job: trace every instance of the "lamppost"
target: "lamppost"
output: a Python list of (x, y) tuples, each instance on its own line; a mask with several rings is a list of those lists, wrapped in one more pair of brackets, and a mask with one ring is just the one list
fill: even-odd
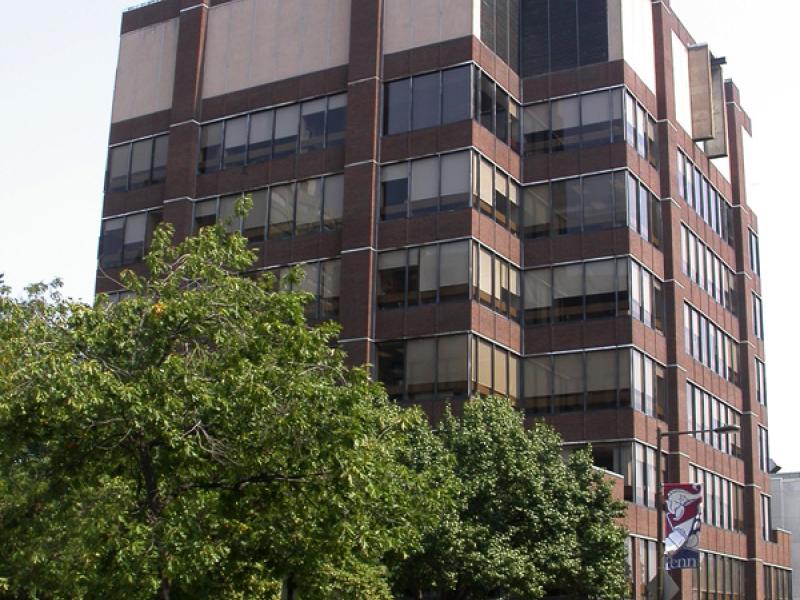
[(727, 425), (714, 428), (679, 431), (663, 431), (659, 427), (657, 431), (656, 476), (657, 537), (657, 545), (656, 549), (657, 561), (657, 583), (656, 587), (657, 593), (657, 600), (663, 600), (664, 592), (664, 510), (662, 463), (662, 440), (666, 437), (677, 437), (683, 435), (692, 435), (710, 433), (727, 435), (739, 432), (741, 428), (737, 425)]

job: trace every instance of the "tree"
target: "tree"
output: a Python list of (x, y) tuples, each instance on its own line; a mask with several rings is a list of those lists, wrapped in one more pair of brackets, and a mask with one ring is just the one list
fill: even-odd
[(410, 438), (434, 448), (438, 445), (419, 410), (403, 410), (389, 403), (381, 387), (370, 381), (365, 370), (346, 368), (341, 351), (334, 348), (337, 325), (308, 326), (302, 317), (306, 294), (284, 292), (271, 275), (241, 277), (255, 261), (240, 234), (227, 235), (221, 226), (209, 228), (173, 247), (169, 225), (159, 228), (147, 259), (148, 276), (125, 272), (120, 279), (131, 295), (116, 304), (101, 296), (93, 307), (62, 299), (56, 286), (33, 285), (25, 299), (13, 299), (6, 288), (0, 292), (0, 588), (20, 598), (273, 598), (283, 579), (302, 592), (302, 598), (390, 598), (383, 555), (411, 551), (448, 500), (447, 473), (429, 462), (412, 460)]
[(560, 439), (551, 428), (539, 423), (526, 432), (521, 416), (504, 398), (487, 398), (467, 402), (461, 420), (447, 414), (437, 434), (450, 455), (458, 484), (454, 508), (443, 516), (439, 524), (424, 535), (423, 550), (400, 562), (395, 572), (395, 591), (417, 599), (425, 589), (437, 590), (443, 600), (466, 600), (494, 598), (540, 599), (550, 593), (566, 594), (570, 597), (605, 599), (626, 597), (627, 585), (624, 574), (624, 530), (614, 522), (623, 515), (624, 506), (612, 499), (609, 486), (592, 466), (588, 452), (578, 452), (566, 463), (561, 459)]

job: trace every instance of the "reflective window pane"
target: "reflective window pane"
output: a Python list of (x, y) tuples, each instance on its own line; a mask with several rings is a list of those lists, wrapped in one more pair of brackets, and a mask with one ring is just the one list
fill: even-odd
[(446, 70), (442, 73), (442, 123), (445, 124), (470, 119), (470, 87), (471, 83), (470, 76), (471, 70), (469, 66), (465, 66)]
[(225, 133), (223, 162), (225, 168), (244, 165), (246, 157), (246, 148), (248, 133), (248, 116), (238, 117), (239, 118), (230, 119), (225, 122)]

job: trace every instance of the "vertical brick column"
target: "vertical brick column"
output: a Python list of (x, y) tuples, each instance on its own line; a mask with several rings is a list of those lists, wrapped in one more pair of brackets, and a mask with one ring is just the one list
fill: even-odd
[(181, 0), (180, 9), (177, 57), (175, 71), (166, 183), (166, 204), (164, 208), (165, 219), (175, 224), (177, 240), (191, 234), (192, 203), (188, 200), (195, 197), (196, 183), (196, 170), (198, 151), (202, 77), (209, 0)]
[(352, 364), (361, 364), (372, 361), (372, 343), (374, 328), (374, 278), (377, 243), (377, 186), (380, 133), (380, 96), (382, 53), (382, 22), (383, 0), (352, 0), (351, 13), (345, 177), (345, 192), (342, 243), (341, 305), (340, 318), (343, 327), (342, 344)]

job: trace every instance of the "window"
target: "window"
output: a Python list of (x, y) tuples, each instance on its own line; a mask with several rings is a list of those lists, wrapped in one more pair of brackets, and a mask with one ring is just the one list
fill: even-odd
[(331, 230), (340, 229), (342, 222), (344, 198), (344, 175), (329, 176), (324, 178), (324, 196), (323, 227), (327, 230)]
[(768, 542), (772, 542), (772, 520), (771, 499), (769, 496), (762, 494), (761, 499), (762, 533), (763, 539)]
[(469, 66), (464, 66), (446, 70), (442, 72), (442, 123), (446, 124), (466, 120), (471, 117), (470, 87), (471, 83), (470, 76), (471, 70)]
[(166, 177), (166, 171), (168, 147), (168, 135), (160, 135), (112, 147), (109, 154), (109, 162), (106, 188), (108, 192), (123, 192), (141, 188), (164, 181)]
[(760, 359), (756, 358), (755, 360), (756, 382), (756, 389), (758, 402), (763, 406), (767, 406), (767, 392), (766, 379), (765, 364)]
[(440, 72), (413, 77), (412, 79), (412, 129), (416, 130), (436, 126), (441, 123), (440, 106), (440, 98), (441, 94), (440, 83)]
[(328, 107), (326, 117), (326, 148), (334, 147), (343, 144), (345, 140), (347, 103), (347, 97), (345, 93), (328, 97)]
[(749, 258), (751, 271), (755, 274), (760, 276), (761, 272), (760, 259), (759, 238), (752, 230), (748, 230), (749, 250)]
[(679, 149), (677, 175), (679, 179), (678, 184), (678, 192), (690, 207), (725, 241), (730, 245), (734, 245), (735, 235), (733, 208), (681, 151)]
[(202, 126), (200, 132), (200, 152), (199, 173), (210, 173), (217, 172), (221, 167), (222, 144), (223, 138), (223, 122), (218, 122)]
[(273, 147), (273, 159), (279, 158), (291, 155), (296, 153), (299, 129), (299, 105), (291, 105), (279, 108), (275, 112), (275, 129)]
[[(706, 430), (728, 425), (740, 426), (742, 413), (706, 392), (691, 382), (686, 383), (686, 399), (689, 430)], [(693, 435), (697, 440), (708, 444), (721, 451), (738, 458), (742, 458), (741, 438), (739, 433), (725, 434), (711, 434), (700, 433)]]
[(103, 220), (99, 250), (99, 264), (101, 268), (107, 268), (123, 266), (141, 261), (147, 248), (150, 244), (153, 232), (162, 219), (162, 211), (151, 211)]
[(381, 168), (382, 191), (382, 202), (381, 215), (383, 219), (401, 218), (406, 216), (409, 190), (408, 177), (408, 163), (402, 163), (395, 165), (385, 166)]
[(720, 304), (733, 313), (737, 314), (736, 297), (736, 274), (691, 231), (686, 226), (682, 226), (681, 241), (682, 270), (692, 281), (699, 285)]
[(248, 163), (252, 164), (271, 159), (272, 153), (273, 127), (274, 116), (274, 112), (270, 110), (256, 113), (251, 116), (250, 123), (249, 141), (248, 150)]
[(516, 72), (519, 68), (519, 50), (518, 45), (520, 0), (482, 0), (480, 17), (481, 29), (481, 40), (502, 60)]
[(441, 183), (440, 210), (449, 210), (467, 207), (470, 205), (470, 152), (459, 152), (441, 156)]
[(377, 345), (377, 377), (384, 385), (389, 398), (393, 400), (399, 400), (403, 398), (405, 387), (405, 375), (406, 369), (405, 364), (406, 346), (405, 342), (384, 342)]
[(758, 430), (759, 434), (759, 465), (762, 472), (766, 473), (770, 473), (770, 463), (769, 440), (768, 431), (764, 428), (759, 426)]
[(223, 168), (227, 168), (237, 166), (243, 166), (246, 162), (246, 153), (248, 134), (248, 116), (236, 117), (225, 121), (223, 164)]
[(551, 150), (554, 152), (569, 150), (580, 146), (581, 132), (580, 107), (580, 97), (574, 97), (552, 102), (551, 110), (552, 128), (552, 137)]
[(245, 217), (242, 224), (242, 234), (251, 242), (264, 241), (267, 222), (269, 199), (269, 194), (267, 189), (254, 191), (251, 195), (253, 203), (253, 208)]
[(410, 212), (411, 216), (436, 212), (438, 207), (439, 185), (439, 161), (438, 157), (411, 161), (411, 179)]
[[(738, 343), (721, 329), (686, 303), (684, 309), (685, 349), (689, 355), (732, 383), (739, 385)], [(715, 339), (716, 349), (716, 359), (709, 351), (710, 339)]]
[(323, 98), (306, 102), (301, 105), (300, 130), (300, 153), (323, 149), (325, 145), (326, 125), (325, 121), (326, 117), (326, 106), (329, 99)]
[(762, 299), (753, 293), (752, 297), (753, 301), (753, 318), (754, 334), (759, 339), (763, 341), (764, 337), (763, 312)]
[(301, 235), (320, 230), (320, 218), (322, 211), (323, 189), (322, 187), (323, 183), (321, 179), (312, 179), (297, 183), (297, 199), (295, 222), (295, 235)]
[[(314, 297), (305, 305), (306, 318), (313, 321), (334, 319), (338, 318), (341, 268), (341, 260), (337, 259), (301, 264), (305, 276), (299, 285), (292, 284), (291, 290), (305, 292), (310, 294)], [(287, 267), (269, 269), (274, 272), (280, 281)]]
[(282, 239), (291, 237), (293, 232), (294, 210), (294, 184), (275, 186), (270, 189), (270, 203), (268, 235), (269, 239)]

